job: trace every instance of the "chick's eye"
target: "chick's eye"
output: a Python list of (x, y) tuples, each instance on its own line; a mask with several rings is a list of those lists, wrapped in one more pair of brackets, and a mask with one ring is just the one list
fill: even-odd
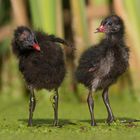
[(112, 23), (113, 22), (108, 22), (108, 26), (109, 24), (111, 27)]

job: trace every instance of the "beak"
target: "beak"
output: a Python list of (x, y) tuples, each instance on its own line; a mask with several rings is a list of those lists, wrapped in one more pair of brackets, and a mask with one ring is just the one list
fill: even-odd
[(38, 45), (36, 42), (33, 46), (34, 49), (38, 51), (40, 51), (41, 50), (39, 45)]
[(105, 32), (105, 28), (102, 24), (100, 27), (96, 29), (95, 33), (101, 32), (104, 33)]

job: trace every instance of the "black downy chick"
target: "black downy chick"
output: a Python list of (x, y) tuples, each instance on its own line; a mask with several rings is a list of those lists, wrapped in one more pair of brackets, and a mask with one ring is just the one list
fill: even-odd
[(111, 109), (108, 96), (108, 90), (111, 85), (115, 83), (119, 76), (120, 76), (125, 72), (129, 65), (128, 61), (129, 59), (129, 50), (126, 45), (124, 41), (124, 25), (122, 19), (116, 15), (113, 15), (106, 18), (102, 21), (100, 27), (96, 29), (98, 30), (95, 32), (100, 32), (105, 33), (105, 38), (98, 44), (87, 49), (82, 55), (79, 62), (79, 65), (76, 71), (76, 75), (78, 82), (85, 85), (89, 90), (89, 92), (87, 100), (91, 117), (91, 124), (92, 126), (96, 125), (94, 118), (94, 102), (92, 96), (92, 92), (94, 92), (97, 90), (103, 90), (102, 96), (104, 102), (107, 109), (108, 115), (107, 122), (110, 123), (114, 121), (114, 116)]
[(64, 40), (60, 38), (58, 38), (53, 35), (48, 35), (44, 33), (39, 31), (35, 31), (35, 32), (28, 28), (29, 27), (20, 26), (15, 30), (13, 39), (12, 44), (13, 51), (18, 58), (19, 60), (19, 69), (23, 75), (31, 94), (30, 95), (29, 116), (28, 126), (32, 126), (32, 121), (33, 113), (35, 109), (36, 103), (34, 92), (35, 89), (39, 90), (40, 89), (54, 90), (55, 92), (53, 105), (54, 109), (54, 126), (58, 125), (58, 89), (60, 86), (65, 76), (65, 71), (66, 73), (65, 66), (63, 52), (59, 44), (57, 43), (61, 43), (68, 46), (67, 42)]

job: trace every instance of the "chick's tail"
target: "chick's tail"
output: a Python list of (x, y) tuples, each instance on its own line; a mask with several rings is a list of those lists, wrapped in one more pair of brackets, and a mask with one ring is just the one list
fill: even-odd
[(60, 43), (69, 47), (74, 47), (72, 45), (65, 40), (61, 38), (57, 37), (53, 36), (55, 35), (51, 35), (50, 34), (49, 39), (54, 42)]

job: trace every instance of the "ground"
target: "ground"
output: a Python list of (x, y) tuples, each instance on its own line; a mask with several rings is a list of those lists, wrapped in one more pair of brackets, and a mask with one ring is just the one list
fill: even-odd
[(34, 114), (33, 127), (27, 127), (28, 111), (28, 100), (23, 98), (23, 99), (1, 98), (0, 101), (0, 139), (7, 140), (17, 139), (24, 140), (32, 139), (37, 140), (49, 139), (47, 140), (61, 140), (65, 139), (70, 140), (109, 140), (107, 139), (114, 140), (121, 140), (119, 139), (125, 140), (125, 139), (129, 140), (133, 139), (137, 140), (140, 139), (140, 121), (139, 123), (140, 117), (140, 102), (137, 101), (130, 98), (125, 98), (119, 97), (114, 95), (110, 97), (111, 99), (111, 103), (113, 111), (117, 120), (117, 121), (109, 126), (105, 122), (107, 116), (106, 109), (102, 101), (101, 96), (95, 99), (95, 115), (97, 126), (92, 128), (90, 125), (90, 118), (88, 108), (86, 103), (79, 103), (75, 101), (63, 100), (60, 94), (59, 115), (59, 127), (52, 127), (53, 119), (53, 111), (50, 100), (49, 100), (48, 96), (39, 95), (37, 98), (37, 106)]

